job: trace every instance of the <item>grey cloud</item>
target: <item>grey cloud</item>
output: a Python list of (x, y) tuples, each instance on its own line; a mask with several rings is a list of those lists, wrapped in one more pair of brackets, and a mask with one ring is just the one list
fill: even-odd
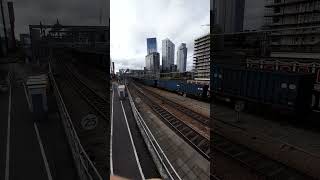
[(105, 26), (108, 18), (107, 17), (106, 5), (107, 1), (105, 0), (47, 0), (22, 0), (20, 1), (14, 1), (15, 15), (16, 23), (16, 35), (28, 32), (28, 24), (37, 24), (41, 21), (44, 23), (50, 24), (55, 23), (58, 17), (62, 25), (100, 25), (99, 22), (100, 8), (103, 7), (103, 20)]

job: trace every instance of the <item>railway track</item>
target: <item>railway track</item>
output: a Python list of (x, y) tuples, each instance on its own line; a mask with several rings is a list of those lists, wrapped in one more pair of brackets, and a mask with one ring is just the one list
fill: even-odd
[[(156, 97), (172, 107), (187, 115), (198, 122), (206, 127), (210, 128), (210, 118), (209, 118), (198, 113), (177, 103), (171, 100), (156, 93), (142, 86), (140, 86), (143, 90), (147, 92), (153, 96)], [(229, 126), (230, 126), (244, 130), (243, 128), (238, 126), (231, 123), (226, 122), (222, 120), (215, 118), (213, 119), (216, 121), (218, 121)]]
[(177, 117), (160, 106), (155, 102), (146, 94), (133, 85), (135, 91), (138, 92), (139, 97), (145, 100), (146, 103), (164, 120), (166, 124), (167, 124), (187, 142), (205, 158), (210, 161), (210, 140), (204, 137), (182, 121), (177, 118)]
[(183, 113), (196, 120), (200, 123), (207, 127), (210, 127), (210, 118), (208, 118), (193, 111), (188, 108), (184, 107), (179, 104), (160, 95), (148, 89), (144, 88), (141, 86), (139, 86), (143, 88), (143, 90), (163, 101), (167, 104), (173, 107)]
[[(280, 179), (304, 180), (315, 179), (307, 175), (301, 173), (295, 169), (287, 166), (277, 161), (275, 161), (262, 154), (252, 150), (242, 145), (233, 142), (226, 138), (221, 134), (215, 132), (212, 134), (214, 147), (213, 151), (217, 151), (232, 159), (242, 166), (246, 168), (251, 172), (260, 176), (264, 179)], [(153, 101), (149, 96), (152, 96), (156, 98), (161, 98), (162, 102), (167, 103), (173, 107), (183, 112), (190, 110), (186, 108), (181, 108), (175, 103), (149, 90), (144, 89), (145, 93), (138, 89), (137, 87), (133, 86), (140, 93), (140, 97), (146, 100), (145, 102), (163, 119), (168, 122), (171, 128), (185, 139), (201, 154), (209, 160), (210, 146), (210, 140), (204, 140), (200, 145), (199, 140), (193, 141), (196, 139), (200, 139), (201, 135), (196, 132), (182, 121)], [(198, 116), (194, 115), (195, 112), (186, 114), (195, 120)], [(203, 142), (208, 149), (200, 148)], [(219, 164), (215, 167), (219, 168)]]
[(97, 93), (92, 89), (78, 77), (76, 76), (78, 75), (74, 74), (68, 65), (60, 63), (60, 65), (64, 70), (64, 71), (66, 78), (75, 88), (88, 103), (89, 104), (106, 120), (110, 119), (109, 108), (108, 110), (109, 104), (109, 102), (103, 97)]

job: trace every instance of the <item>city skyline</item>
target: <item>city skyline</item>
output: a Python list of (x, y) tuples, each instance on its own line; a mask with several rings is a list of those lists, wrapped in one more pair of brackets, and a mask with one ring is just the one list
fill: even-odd
[[(193, 61), (193, 49), (194, 39), (209, 33), (210, 29), (209, 26), (202, 26), (210, 23), (210, 0), (201, 0), (196, 2), (189, 0), (169, 0), (157, 1), (137, 0), (133, 1), (123, 0), (117, 1), (111, 0), (111, 13), (111, 17), (112, 21), (110, 21), (111, 33), (111, 58), (115, 63), (116, 71), (123, 68), (136, 69), (142, 69), (145, 65), (146, 47), (146, 39), (152, 37), (156, 37), (158, 41), (157, 47), (161, 58), (162, 56), (162, 49), (161, 40), (168, 38), (175, 44), (186, 43), (189, 53), (187, 60), (187, 70), (191, 70)], [(176, 60), (176, 52), (175, 50), (174, 55)], [(123, 4), (127, 4), (124, 8)], [(122, 11), (118, 11), (118, 9), (122, 9)]]

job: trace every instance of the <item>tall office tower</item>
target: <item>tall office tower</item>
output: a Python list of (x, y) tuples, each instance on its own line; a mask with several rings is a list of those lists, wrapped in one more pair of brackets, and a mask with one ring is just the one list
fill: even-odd
[(149, 54), (153, 52), (157, 52), (157, 42), (156, 38), (147, 38), (147, 54)]
[(9, 16), (10, 22), (10, 27), (11, 31), (10, 34), (12, 42), (11, 44), (11, 48), (14, 49), (16, 48), (15, 32), (15, 20), (14, 11), (13, 2), (9, 2), (7, 3)]
[(175, 47), (174, 43), (172, 43), (168, 38), (163, 40), (162, 41), (162, 67), (164, 72), (170, 72), (170, 68), (174, 63), (174, 57)]
[(1, 22), (0, 29), (0, 35), (2, 40), (0, 43), (0, 52), (1, 56), (6, 56), (9, 48), (11, 48), (11, 37), (12, 39), (11, 32), (10, 21), (9, 14), (8, 1), (6, 0), (0, 0), (0, 21)]
[(149, 54), (145, 57), (145, 59), (146, 67), (145, 67), (147, 71), (151, 72), (156, 73), (160, 72), (160, 54), (157, 52), (153, 52)]
[(214, 10), (214, 16), (215, 20), (214, 21), (216, 25), (220, 29), (221, 33), (228, 33), (239, 32), (243, 30), (243, 22), (244, 14), (245, 0), (215, 0), (214, 2), (215, 4), (210, 6), (213, 6)]
[(178, 47), (177, 56), (177, 68), (179, 72), (184, 72), (186, 71), (187, 55), (187, 48), (185, 43), (180, 43), (182, 44)]
[(209, 81), (210, 79), (210, 34), (208, 34), (206, 35), (195, 39), (194, 44), (194, 62), (193, 62), (195, 70), (195, 80), (204, 81)]
[(271, 44), (273, 52), (291, 52), (290, 54), (286, 53), (286, 57), (287, 56), (298, 55), (297, 57), (311, 57), (311, 52), (313, 57), (316, 53), (319, 55), (320, 47), (319, 45), (320, 41), (320, 36), (318, 32), (320, 31), (319, 24), (320, 26), (320, 1), (316, 1), (296, 0), (292, 1), (284, 0), (266, 0), (265, 9), (266, 13), (265, 18), (265, 24), (267, 29), (272, 30), (271, 37)]
[(243, 22), (243, 31), (261, 30), (264, 26), (264, 14), (265, 16), (264, 5), (266, 0), (245, 0), (245, 4)]

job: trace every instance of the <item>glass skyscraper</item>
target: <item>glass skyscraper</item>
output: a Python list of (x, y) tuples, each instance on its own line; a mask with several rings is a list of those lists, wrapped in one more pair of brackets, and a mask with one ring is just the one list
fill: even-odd
[(147, 38), (147, 54), (154, 53), (152, 52), (157, 52), (157, 42), (156, 38)]

